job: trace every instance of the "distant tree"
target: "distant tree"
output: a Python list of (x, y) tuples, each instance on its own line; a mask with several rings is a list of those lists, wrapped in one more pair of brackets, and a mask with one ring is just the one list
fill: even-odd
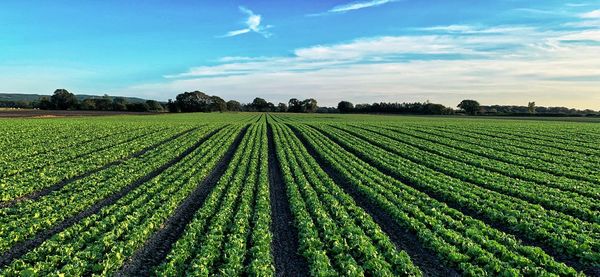
[(214, 100), (209, 96), (202, 92), (198, 91), (192, 92), (185, 92), (176, 96), (176, 104), (179, 110), (183, 112), (207, 112), (211, 111), (211, 105)]
[(144, 102), (140, 103), (131, 103), (127, 104), (127, 109), (128, 111), (139, 112), (146, 112), (150, 111), (150, 107)]
[[(270, 111), (271, 108), (269, 104), (265, 99), (257, 97), (258, 98), (255, 98), (251, 104), (251, 107), (256, 111), (265, 112)], [(271, 105), (273, 105), (272, 102)]]
[(295, 98), (293, 98), (289, 100), (288, 105), (288, 112), (302, 112), (302, 102), (299, 100)]
[(528, 110), (529, 114), (535, 114), (536, 112), (536, 107), (535, 102), (529, 102), (528, 105)]
[(172, 99), (169, 99), (166, 106), (167, 106), (167, 110), (172, 113), (176, 113), (181, 111), (180, 110), (175, 101), (174, 103)]
[(287, 112), (288, 108), (286, 104), (284, 103), (279, 103), (277, 106), (277, 112)]
[(164, 111), (164, 107), (162, 106), (160, 102), (153, 100), (148, 100), (145, 102), (148, 107), (149, 112), (150, 111), (157, 112), (162, 112)]
[(84, 99), (80, 104), (80, 109), (83, 110), (96, 110), (96, 103), (95, 99), (87, 98), (89, 99)]
[(65, 89), (57, 89), (54, 93), (50, 98), (50, 100), (53, 109), (63, 110), (72, 109), (76, 109), (76, 108), (78, 101), (75, 95), (69, 92)]
[(96, 110), (107, 111), (112, 110), (113, 108), (113, 103), (109, 96), (106, 95), (101, 98), (94, 99), (96, 108)]
[(47, 97), (42, 97), (37, 105), (39, 109), (48, 110), (53, 109), (53, 105), (49, 98)]
[(304, 99), (306, 100), (302, 101), (302, 112), (312, 113), (316, 112), (318, 107), (317, 104), (317, 100), (313, 99), (314, 98), (310, 98), (308, 99)]
[(353, 111), (354, 107), (354, 105), (350, 102), (346, 101), (343, 101), (339, 102), (337, 107), (340, 113), (349, 113)]
[(316, 111), (316, 113), (339, 113), (339, 110), (335, 107), (318, 107)]
[(211, 96), (210, 111), (216, 111), (223, 112), (227, 111), (227, 105), (225, 101), (221, 98), (217, 96)]
[(477, 101), (473, 100), (464, 100), (459, 103), (457, 107), (463, 110), (467, 113), (471, 115), (473, 115), (477, 114), (480, 110), (481, 109), (480, 105)]
[(227, 101), (226, 106), (228, 111), (241, 111), (242, 105), (241, 106), (240, 102), (233, 100), (229, 100), (231, 101)]
[(122, 97), (116, 97), (114, 98), (113, 99), (113, 107), (112, 109), (116, 111), (123, 111), (127, 110), (127, 104), (128, 104), (126, 99)]

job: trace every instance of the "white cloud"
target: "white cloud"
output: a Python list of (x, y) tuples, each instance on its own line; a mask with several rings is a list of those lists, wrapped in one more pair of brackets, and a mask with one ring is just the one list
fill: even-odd
[[(164, 100), (181, 92), (199, 89), (229, 99), (236, 99), (247, 102), (258, 96), (274, 102), (284, 102), (293, 97), (315, 97), (321, 105), (335, 105), (342, 99), (357, 103), (379, 101), (431, 101), (453, 106), (465, 97), (473, 97), (485, 104), (497, 103), (518, 104), (534, 101), (540, 105), (556, 105), (597, 109), (600, 105), (600, 56), (596, 55), (600, 50), (599, 45), (564, 42), (582, 39), (600, 41), (597, 31), (589, 30), (567, 31), (545, 31), (519, 26), (502, 26), (487, 28), (464, 25), (460, 27), (452, 26), (431, 27), (432, 30), (452, 30), (446, 34), (364, 38), (344, 43), (329, 45), (318, 45), (294, 50), (292, 56), (276, 57), (224, 57), (219, 65), (195, 67), (183, 73), (169, 75), (166, 82), (136, 86), (126, 89), (134, 94), (144, 94)], [(469, 58), (439, 58), (435, 55), (469, 55)], [(171, 96), (164, 96), (165, 91), (171, 92)], [(497, 49), (501, 45), (509, 49)]]
[(314, 14), (309, 14), (309, 16), (319, 16), (328, 14), (339, 13), (343, 13), (356, 10), (367, 8), (374, 7), (390, 3), (401, 1), (399, 0), (369, 0), (371, 1), (366, 1), (354, 2), (346, 4), (335, 6), (326, 12), (322, 13)]
[(581, 18), (588, 19), (600, 19), (600, 9), (599, 9), (597, 10), (596, 10), (588, 12), (581, 14), (580, 15)]
[(272, 34), (266, 30), (272, 27), (270, 24), (265, 26), (261, 25), (262, 17), (261, 15), (254, 14), (254, 12), (242, 6), (239, 7), (241, 12), (249, 15), (245, 22), (246, 28), (237, 30), (231, 31), (221, 37), (231, 37), (252, 32), (254, 32), (262, 35), (266, 38), (270, 37)]

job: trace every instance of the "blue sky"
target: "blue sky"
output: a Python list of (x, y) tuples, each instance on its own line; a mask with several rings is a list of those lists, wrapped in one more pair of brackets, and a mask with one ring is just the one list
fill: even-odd
[(600, 110), (600, 1), (509, 0), (487, 1), (382, 0), (334, 1), (111, 1), (21, 1), (5, 0), (0, 3), (0, 92), (49, 93), (59, 87), (81, 94), (113, 94), (166, 100), (184, 91), (199, 90), (228, 99), (248, 101), (257, 96), (276, 102), (285, 102), (292, 97), (317, 99), (321, 105), (334, 105), (342, 99), (357, 103), (379, 101), (431, 101), (454, 106), (463, 98), (474, 98), (485, 104), (524, 104), (534, 100), (540, 105), (562, 105)]

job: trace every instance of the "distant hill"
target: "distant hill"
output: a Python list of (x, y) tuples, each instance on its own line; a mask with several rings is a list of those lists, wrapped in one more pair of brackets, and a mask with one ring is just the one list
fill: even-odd
[[(26, 101), (30, 102), (39, 100), (42, 97), (50, 97), (51, 95), (28, 94), (14, 93), (0, 93), (0, 101)], [(123, 97), (130, 103), (139, 103), (144, 102), (147, 100), (142, 98), (132, 97)], [(75, 95), (81, 101), (90, 98), (100, 98), (104, 96), (96, 95), (85, 95)], [(111, 100), (116, 97), (122, 97), (120, 96), (108, 96)]]

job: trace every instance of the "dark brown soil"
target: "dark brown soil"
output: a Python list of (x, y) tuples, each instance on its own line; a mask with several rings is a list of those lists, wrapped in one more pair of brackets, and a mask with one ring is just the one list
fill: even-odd
[(270, 189), (271, 211), (272, 222), (271, 229), (273, 234), (272, 251), (275, 262), (275, 270), (276, 276), (307, 276), (309, 275), (307, 262), (305, 258), (299, 254), (299, 241), (298, 232), (295, 226), (289, 203), (287, 196), (285, 184), (281, 175), (281, 171), (275, 150), (275, 146), (272, 129), (269, 122), (267, 131), (269, 154), (269, 173)]
[(161, 113), (143, 112), (135, 112), (113, 111), (99, 111), (59, 110), (47, 110), (25, 109), (0, 109), (0, 118), (57, 118), (61, 117), (84, 116), (99, 116), (122, 115), (146, 115), (159, 114)]
[(130, 159), (138, 157), (144, 154), (150, 150), (176, 139), (198, 128), (193, 128), (180, 133), (173, 136), (162, 141), (152, 145), (125, 158), (108, 163), (102, 166), (77, 176), (71, 178), (65, 179), (51, 186), (14, 199), (9, 201), (0, 202), (0, 208), (10, 207), (14, 205), (19, 202), (26, 200), (35, 200), (40, 198), (62, 188), (63, 187), (68, 184), (82, 179), (113, 166), (120, 164)]
[(150, 237), (141, 248), (137, 250), (134, 254), (116, 274), (118, 276), (150, 276), (152, 268), (159, 265), (165, 258), (171, 250), (173, 245), (183, 234), (187, 225), (192, 221), (197, 210), (201, 208), (205, 200), (226, 170), (249, 126), (246, 126), (238, 135), (223, 157), (219, 161), (210, 173), (182, 203), (177, 208), (164, 224), (164, 226)]
[(0, 267), (6, 266), (14, 260), (19, 258), (26, 253), (32, 250), (54, 235), (59, 233), (83, 219), (99, 212), (104, 207), (113, 204), (130, 192), (141, 185), (157, 176), (167, 169), (180, 161), (196, 149), (203, 143), (221, 129), (219, 129), (208, 134), (175, 158), (123, 188), (117, 192), (102, 200), (81, 212), (64, 220), (51, 228), (38, 233), (33, 238), (15, 245), (9, 250), (0, 256)]

